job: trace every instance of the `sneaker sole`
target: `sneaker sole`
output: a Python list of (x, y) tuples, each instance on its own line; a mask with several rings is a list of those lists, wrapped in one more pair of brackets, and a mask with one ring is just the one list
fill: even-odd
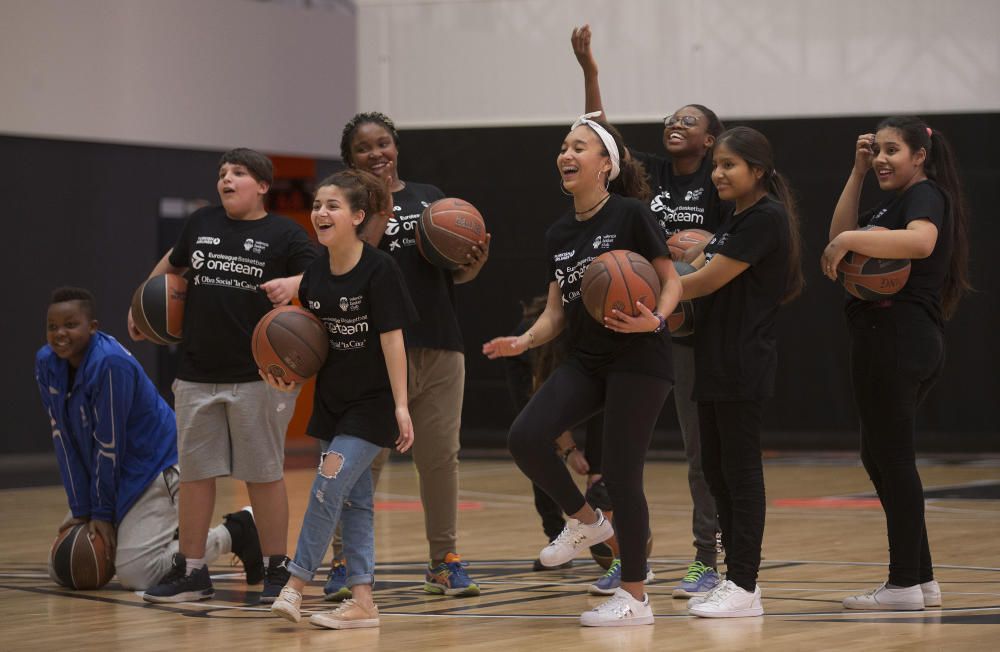
[(347, 621), (329, 619), (319, 615), (310, 616), (309, 623), (317, 627), (329, 629), (343, 629), (366, 628), (372, 628), (379, 627), (380, 623), (378, 618)]
[(200, 601), (214, 598), (214, 589), (210, 589), (206, 591), (188, 592), (181, 593), (171, 596), (152, 596), (145, 593), (142, 595), (144, 601), (155, 603), (174, 603)]
[(849, 605), (845, 602), (843, 605), (844, 609), (867, 611), (918, 611), (923, 610), (926, 605), (904, 604), (887, 604), (883, 603), (872, 605)]
[(617, 587), (609, 589), (603, 589), (595, 585), (590, 585), (587, 592), (591, 595), (600, 596), (607, 596), (614, 595), (615, 591)]
[(754, 617), (763, 616), (764, 612), (762, 607), (756, 607), (740, 610), (724, 611), (699, 611), (698, 608), (701, 605), (696, 605), (688, 610), (690, 615), (705, 618), (731, 618)]
[(924, 603), (925, 608), (938, 608), (942, 606), (942, 601), (939, 597), (937, 600), (933, 600), (929, 601), (925, 598)]
[(477, 585), (473, 585), (463, 588), (446, 588), (434, 583), (425, 582), (424, 587), (424, 591), (429, 594), (444, 595), (455, 597), (477, 596), (482, 593)]
[(282, 603), (274, 602), (270, 610), (272, 613), (294, 623), (299, 623), (301, 620), (301, 614), (299, 610), (290, 606), (286, 606), (287, 603)]
[(324, 595), (323, 600), (327, 602), (341, 602), (352, 597), (352, 592), (348, 589), (344, 588), (338, 591), (330, 593)]
[(581, 626), (588, 627), (619, 627), (630, 626), (653, 625), (655, 621), (654, 616), (650, 615), (649, 616), (637, 617), (626, 619), (622, 619), (607, 621), (598, 621), (586, 622), (581, 615)]
[(708, 592), (708, 590), (704, 591), (689, 591), (680, 587), (675, 587), (672, 592), (672, 598), (689, 598), (704, 597)]

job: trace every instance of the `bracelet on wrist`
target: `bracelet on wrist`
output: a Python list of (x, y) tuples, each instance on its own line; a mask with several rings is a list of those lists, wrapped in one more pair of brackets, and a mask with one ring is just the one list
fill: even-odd
[(653, 311), (653, 315), (658, 319), (659, 323), (658, 326), (651, 333), (657, 334), (661, 332), (666, 328), (667, 324), (666, 319), (663, 315), (658, 312)]
[(534, 346), (535, 338), (534, 334), (530, 330), (525, 333), (528, 339), (528, 342), (526, 346), (526, 350), (530, 349)]

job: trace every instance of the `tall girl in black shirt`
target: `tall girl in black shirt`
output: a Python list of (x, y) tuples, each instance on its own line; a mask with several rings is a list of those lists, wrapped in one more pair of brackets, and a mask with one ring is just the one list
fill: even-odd
[(689, 613), (704, 617), (738, 617), (763, 615), (757, 582), (765, 515), (765, 498), (760, 441), (761, 414), (764, 399), (772, 397), (777, 359), (775, 317), (780, 305), (797, 296), (802, 286), (797, 215), (784, 177), (775, 172), (771, 145), (761, 133), (743, 126), (722, 133), (715, 146), (713, 179), (721, 199), (734, 202), (704, 251), (704, 264), (699, 270), (682, 278), (685, 299), (703, 297), (698, 304), (699, 323), (696, 335), (694, 398), (698, 401), (704, 473), (716, 501), (727, 563), (727, 578), (703, 597), (689, 599)]
[[(566, 328), (568, 358), (552, 373), (512, 424), (508, 445), (521, 471), (548, 493), (571, 518), (562, 533), (538, 555), (542, 564), (551, 568), (566, 562), (587, 546), (607, 539), (613, 533), (609, 522), (586, 501), (552, 447), (558, 435), (603, 409), (605, 421), (602, 471), (613, 505), (622, 562), (622, 585), (606, 603), (582, 615), (581, 624), (593, 626), (653, 624), (653, 617), (644, 589), (648, 511), (643, 489), (643, 466), (653, 427), (671, 386), (670, 344), (662, 316), (675, 308), (681, 290), (661, 232), (641, 197), (648, 191), (640, 165), (627, 157), (618, 131), (587, 114), (577, 121), (563, 142), (557, 161), (564, 189), (573, 196), (574, 210), (557, 220), (546, 233), (546, 248), (551, 274), (546, 307), (534, 324), (521, 336), (495, 338), (482, 347), (488, 358), (516, 355), (549, 341)], [(587, 266), (598, 256), (614, 248), (635, 251), (651, 261), (663, 284), (655, 313), (642, 305), (638, 318), (618, 313), (601, 324), (589, 316), (582, 304), (580, 284)]]
[[(696, 228), (714, 233), (719, 225), (724, 204), (711, 180), (713, 146), (725, 127), (713, 111), (700, 104), (689, 104), (681, 107), (664, 119), (663, 141), (664, 153), (646, 153), (631, 149), (629, 153), (643, 163), (652, 192), (650, 206), (667, 239), (681, 230)], [(702, 596), (720, 581), (716, 569), (718, 524), (715, 504), (702, 470), (697, 404), (692, 398), (695, 370), (693, 336), (673, 337), (672, 354), (675, 380), (674, 399), (688, 466), (688, 484), (693, 505), (692, 530), (696, 554), (683, 579), (673, 590), (674, 598)], [(586, 111), (603, 111), (597, 64), (590, 47), (591, 33), (589, 24), (573, 30), (572, 41), (574, 51), (584, 75)], [(690, 260), (699, 255), (702, 247), (691, 247), (686, 258)]]
[[(854, 166), (835, 209), (830, 228), (830, 242), (822, 256), (822, 272), (834, 280), (838, 263), (849, 250), (877, 258), (911, 259), (911, 274), (904, 288), (889, 300), (871, 301), (849, 298), (846, 308), (851, 338), (852, 380), (861, 423), (861, 458), (886, 514), (890, 556), (888, 581), (874, 590), (843, 600), (847, 609), (914, 610), (941, 605), (941, 592), (934, 578), (924, 516), (923, 490), (915, 461), (915, 410), (940, 374), (944, 361), (943, 324), (953, 314), (962, 293), (968, 289), (966, 217), (955, 161), (945, 137), (916, 117), (894, 117), (881, 121), (874, 134), (862, 134), (856, 142)], [(862, 183), (870, 167), (874, 168), (880, 188), (894, 194), (871, 211), (858, 215)], [(887, 231), (857, 231), (864, 226), (885, 226)]]

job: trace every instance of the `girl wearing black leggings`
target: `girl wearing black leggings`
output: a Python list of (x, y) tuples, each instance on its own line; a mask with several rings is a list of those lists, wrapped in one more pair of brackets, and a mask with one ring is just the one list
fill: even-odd
[[(680, 297), (680, 285), (663, 238), (647, 204), (648, 189), (641, 166), (628, 157), (618, 130), (596, 119), (597, 113), (580, 117), (564, 140), (556, 161), (565, 191), (573, 196), (574, 209), (557, 220), (546, 233), (546, 248), (551, 274), (546, 307), (534, 324), (521, 336), (495, 338), (482, 347), (489, 359), (515, 355), (548, 341), (565, 329), (568, 357), (546, 380), (512, 424), (509, 436), (509, 449), (521, 470), (555, 500), (570, 519), (561, 534), (538, 554), (542, 564), (550, 568), (564, 563), (589, 546), (607, 539), (614, 533), (610, 523), (588, 503), (553, 450), (553, 442), (562, 433), (603, 409), (605, 421), (602, 472), (613, 505), (622, 564), (622, 586), (603, 604), (581, 616), (582, 625), (597, 626), (653, 624), (653, 616), (643, 586), (646, 570), (645, 548), (648, 531), (648, 510), (643, 488), (643, 466), (653, 427), (672, 385), (670, 343), (663, 315), (672, 312)], [(638, 303), (639, 316), (633, 317), (617, 312), (601, 324), (588, 315), (582, 303), (580, 285), (586, 267), (601, 254), (614, 249), (632, 250), (649, 259), (663, 284), (655, 312)]]
[[(911, 272), (905, 287), (889, 299), (871, 302), (849, 297), (846, 308), (851, 340), (851, 367), (855, 398), (861, 422), (861, 458), (886, 514), (890, 557), (888, 580), (875, 589), (843, 600), (844, 608), (874, 610), (918, 610), (942, 605), (940, 589), (934, 578), (925, 523), (923, 491), (915, 460), (915, 411), (942, 370), (944, 359), (943, 324), (953, 313), (962, 294), (968, 289), (966, 215), (954, 157), (944, 136), (916, 117), (890, 117), (880, 123), (873, 134), (862, 134), (856, 142), (854, 167), (837, 204), (830, 227), (830, 242), (821, 258), (822, 272), (835, 281), (837, 264), (849, 250), (874, 258), (911, 259)], [(862, 181), (871, 167), (875, 170), (879, 187), (894, 194), (870, 211), (858, 216)], [(869, 226), (881, 226), (889, 230), (857, 230)]]
[(694, 398), (698, 401), (703, 471), (716, 502), (727, 566), (726, 579), (703, 596), (689, 599), (688, 612), (699, 617), (742, 617), (763, 615), (758, 580), (765, 515), (765, 493), (761, 457), (760, 434), (763, 401), (772, 396), (778, 356), (774, 321), (780, 305), (797, 296), (802, 287), (798, 219), (787, 183), (775, 170), (771, 145), (761, 133), (744, 126), (725, 131), (715, 143), (712, 178), (721, 199), (733, 202), (704, 251), (701, 269), (682, 278), (685, 299), (701, 298), (696, 306), (698, 321), (695, 337), (695, 369)]

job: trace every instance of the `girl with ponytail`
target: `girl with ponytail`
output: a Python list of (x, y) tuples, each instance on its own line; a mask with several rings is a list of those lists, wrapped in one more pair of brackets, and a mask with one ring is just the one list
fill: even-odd
[[(386, 204), (388, 192), (383, 182), (367, 172), (346, 169), (327, 178), (318, 185), (310, 218), (320, 243), (327, 249), (304, 272), (299, 290), (300, 303), (324, 323), (329, 342), (328, 356), (317, 377), (313, 411), (306, 432), (327, 443), (310, 493), (294, 560), (287, 565), (291, 577), (271, 607), (272, 613), (299, 623), (302, 593), (320, 565), (338, 522), (342, 522), (343, 545), (350, 574), (345, 580), (354, 597), (332, 611), (311, 616), (311, 624), (334, 629), (379, 626), (379, 614), (373, 600), (374, 538), (372, 462), (385, 446), (404, 452), (413, 444), (414, 433), (408, 409), (406, 355), (402, 329), (417, 317), (399, 267), (390, 255), (361, 240), (358, 230)], [(291, 390), (295, 387), (267, 374), (264, 379), (277, 389)]]
[[(556, 160), (563, 190), (573, 197), (573, 208), (554, 222), (545, 235), (550, 281), (545, 309), (524, 333), (515, 337), (498, 337), (484, 344), (483, 351), (490, 359), (520, 355), (530, 348), (549, 342), (565, 329), (566, 357), (537, 390), (510, 427), (508, 446), (519, 468), (571, 517), (560, 535), (538, 554), (541, 565), (551, 568), (566, 563), (580, 552), (617, 534), (621, 560), (621, 581), (606, 602), (580, 616), (582, 626), (653, 625), (654, 618), (643, 584), (647, 576), (646, 544), (649, 530), (649, 514), (643, 487), (643, 467), (653, 428), (672, 386), (670, 344), (663, 315), (674, 311), (681, 289), (662, 234), (644, 200), (649, 193), (641, 166), (628, 156), (618, 131), (589, 113), (576, 121), (564, 140)], [(582, 274), (595, 258), (616, 248), (634, 251), (650, 261), (662, 285), (655, 312), (637, 302), (640, 314), (634, 318), (620, 312), (600, 323), (587, 314), (581, 295)], [(603, 480), (614, 506), (615, 528), (580, 491), (566, 467), (552, 450), (560, 434), (603, 410)]]
[(775, 168), (771, 145), (761, 133), (748, 127), (738, 127), (722, 133), (714, 146), (712, 179), (722, 200), (732, 203), (696, 265), (704, 263), (698, 271), (682, 277), (683, 299), (701, 298), (697, 306), (698, 323), (695, 335), (695, 378), (693, 395), (698, 404), (703, 470), (716, 503), (727, 564), (726, 579), (702, 597), (689, 599), (689, 614), (704, 617), (739, 617), (763, 615), (757, 582), (765, 517), (765, 495), (761, 456), (760, 433), (763, 401), (773, 395), (777, 358), (775, 319), (780, 306), (796, 297), (802, 290), (798, 217), (789, 186)]
[[(970, 289), (967, 273), (967, 216), (954, 157), (945, 136), (917, 117), (891, 117), (880, 122), (874, 133), (861, 134), (856, 141), (854, 166), (835, 209), (830, 228), (830, 241), (821, 259), (822, 273), (835, 281), (837, 265), (849, 250), (871, 257), (911, 260), (911, 273), (905, 286), (889, 299), (871, 302), (848, 297), (846, 310), (851, 342), (851, 364), (854, 393), (861, 423), (861, 459), (881, 501), (886, 517), (890, 553), (888, 580), (867, 593), (846, 598), (843, 603), (847, 609), (886, 610), (918, 610), (941, 605), (941, 593), (934, 576), (925, 523), (923, 491), (915, 460), (915, 413), (918, 406), (941, 373), (944, 361), (943, 323), (952, 316), (962, 295)], [(861, 187), (869, 169), (874, 169), (880, 188), (893, 194), (870, 211), (859, 215)], [(857, 230), (867, 226), (882, 226), (887, 230)]]

